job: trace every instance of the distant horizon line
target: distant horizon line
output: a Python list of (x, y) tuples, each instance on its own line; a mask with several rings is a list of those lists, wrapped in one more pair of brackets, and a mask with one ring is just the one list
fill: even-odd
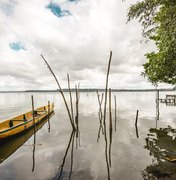
[[(111, 91), (114, 92), (120, 92), (125, 91), (123, 92), (127, 91), (125, 92), (140, 91), (157, 91), (155, 90), (164, 91), (175, 91), (176, 89), (176, 88), (152, 88), (138, 89), (140, 88), (132, 89), (119, 89), (111, 88)], [(0, 90), (0, 93), (4, 93), (17, 92), (59, 92), (59, 90), (55, 89), (56, 90), (52, 89), (50, 90)], [(97, 90), (100, 91), (105, 91), (105, 89), (103, 88), (80, 88), (79, 91), (82, 92), (96, 92)], [(63, 92), (67, 92), (70, 90), (67, 88), (63, 88), (63, 90), (62, 88)], [(73, 88), (71, 88), (71, 91), (73, 92), (76, 90)]]

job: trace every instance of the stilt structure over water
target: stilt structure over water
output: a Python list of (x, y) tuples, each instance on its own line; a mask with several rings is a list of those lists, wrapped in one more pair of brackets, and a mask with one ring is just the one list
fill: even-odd
[(176, 95), (166, 95), (166, 98), (164, 99), (160, 99), (158, 100), (162, 103), (166, 103), (167, 106), (176, 106)]

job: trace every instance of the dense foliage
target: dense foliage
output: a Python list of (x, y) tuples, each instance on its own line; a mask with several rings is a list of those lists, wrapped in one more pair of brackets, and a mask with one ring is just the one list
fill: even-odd
[(147, 77), (149, 81), (155, 84), (162, 82), (172, 84), (176, 84), (176, 0), (143, 0), (138, 2), (130, 7), (128, 14), (128, 21), (131, 21), (133, 19), (139, 19), (139, 21), (143, 27), (143, 36), (148, 40), (154, 40), (158, 51), (155, 52), (151, 52), (145, 55), (148, 60), (144, 65), (144, 71), (141, 73), (146, 77)]

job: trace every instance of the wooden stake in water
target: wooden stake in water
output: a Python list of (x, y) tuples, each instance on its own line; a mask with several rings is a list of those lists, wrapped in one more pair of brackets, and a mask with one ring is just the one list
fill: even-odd
[[(31, 95), (31, 101), (32, 101), (32, 116), (33, 116), (33, 127), (34, 127), (34, 130), (35, 130), (35, 111), (34, 111), (34, 99), (33, 99), (33, 95)], [(34, 132), (35, 132), (35, 131)]]
[(69, 74), (67, 74), (68, 83), (68, 87), (70, 96), (70, 101), (71, 109), (72, 121), (74, 124), (74, 114), (73, 116), (74, 112), (73, 114), (73, 108), (72, 95), (70, 87), (70, 81)]
[(78, 83), (77, 94), (77, 106), (78, 120), (78, 133), (79, 143), (79, 147), (81, 143), (80, 131), (79, 128), (79, 108), (80, 94), (80, 82)]
[(110, 180), (110, 170), (108, 158), (108, 151), (107, 153), (108, 149), (108, 143), (106, 129), (106, 111), (107, 99), (108, 85), (108, 81), (110, 69), (111, 62), (112, 56), (112, 51), (110, 51), (110, 55), (108, 65), (108, 67), (106, 79), (105, 95), (104, 110), (104, 119), (103, 123), (104, 125), (104, 129), (105, 145), (105, 154), (107, 167), (108, 175), (108, 180)]
[(36, 138), (36, 134), (35, 121), (35, 115), (34, 106), (34, 102), (33, 95), (31, 95), (32, 106), (32, 110), (33, 122), (34, 136), (34, 140), (33, 153), (33, 161), (32, 172), (34, 172), (35, 164), (35, 152)]
[(159, 91), (160, 90), (156, 89), (156, 101), (159, 101)]
[(156, 90), (156, 120), (159, 120), (159, 90)]
[(139, 137), (138, 130), (138, 126), (136, 124), (135, 128), (136, 130), (136, 135), (138, 139)]
[(115, 132), (116, 130), (117, 118), (117, 106), (116, 99), (116, 95), (114, 95), (115, 108)]
[(112, 126), (112, 121), (111, 106), (111, 89), (109, 89), (109, 164), (111, 168), (111, 152), (112, 138), (112, 129), (113, 131)]
[(78, 90), (79, 86), (78, 88), (76, 84), (75, 88), (76, 96), (76, 113), (75, 117), (76, 131), (76, 149), (78, 147), (78, 143), (79, 133), (79, 94)]
[(135, 123), (136, 133), (137, 138), (139, 138), (138, 131), (138, 125), (137, 127), (138, 120), (138, 116), (139, 110), (137, 110), (136, 115), (136, 119)]
[(138, 116), (139, 110), (137, 110), (136, 115), (135, 127), (136, 125), (137, 127), (138, 120)]
[(50, 101), (48, 101), (48, 132), (50, 132)]

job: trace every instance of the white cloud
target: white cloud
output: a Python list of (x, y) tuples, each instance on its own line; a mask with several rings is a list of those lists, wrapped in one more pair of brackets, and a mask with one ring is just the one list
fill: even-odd
[[(66, 73), (69, 73), (74, 83), (81, 82), (82, 87), (104, 87), (105, 77), (109, 55), (109, 51), (113, 50), (110, 85), (114, 88), (141, 88), (152, 86), (144, 80), (140, 75), (142, 69), (141, 66), (145, 61), (144, 54), (155, 46), (149, 44), (141, 44), (141, 26), (136, 22), (126, 24), (126, 15), (129, 4), (136, 1), (124, 2), (113, 0), (109, 1), (103, 0), (99, 1), (91, 0), (81, 0), (77, 2), (70, 2), (66, 0), (56, 0), (52, 2), (58, 3), (62, 10), (67, 10), (73, 15), (69, 16), (64, 16), (59, 18), (52, 13), (46, 6), (52, 1), (48, 0), (28, 0), (24, 1), (20, 0), (2, 0), (0, 3), (0, 40), (1, 44), (0, 49), (0, 90), (49, 89), (57, 88), (54, 81), (40, 56), (41, 52), (44, 55), (52, 67), (62, 85), (66, 87)], [(23, 50), (15, 51), (10, 48), (9, 44), (15, 42), (21, 42), (27, 50)]]

